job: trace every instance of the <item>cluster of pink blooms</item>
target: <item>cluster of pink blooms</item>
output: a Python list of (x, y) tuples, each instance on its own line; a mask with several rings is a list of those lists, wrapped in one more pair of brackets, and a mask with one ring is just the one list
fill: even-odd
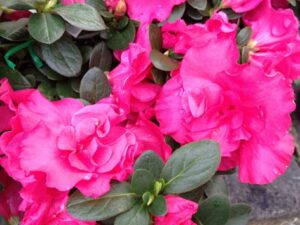
[[(4, 191), (0, 193), (0, 213), (8, 220), (14, 217), (22, 217), (21, 225), (89, 225), (97, 222), (82, 222), (71, 217), (66, 210), (66, 204), (70, 190), (77, 187), (85, 196), (98, 197), (108, 192), (111, 186), (111, 181), (126, 181), (133, 172), (133, 164), (138, 156), (150, 149), (158, 153), (165, 162), (171, 154), (171, 148), (165, 143), (164, 136), (169, 135), (180, 144), (207, 139), (215, 140), (220, 144), (222, 159), (219, 170), (227, 170), (238, 167), (240, 181), (255, 184), (264, 184), (272, 182), (287, 169), (292, 158), (294, 148), (293, 139), (289, 132), (291, 125), (290, 113), (295, 109), (292, 83), (300, 74), (300, 38), (298, 32), (298, 22), (291, 9), (285, 9), (288, 1), (250, 0), (223, 0), (222, 6), (231, 8), (238, 13), (244, 13), (243, 22), (252, 28), (252, 35), (248, 45), (250, 52), (249, 63), (237, 64), (240, 54), (236, 43), (237, 25), (229, 22), (225, 13), (215, 11), (211, 18), (204, 24), (187, 25), (182, 19), (172, 23), (165, 23), (162, 27), (164, 49), (171, 49), (176, 53), (184, 55), (179, 68), (171, 73), (171, 77), (164, 86), (153, 83), (151, 74), (152, 66), (150, 58), (151, 49), (148, 36), (149, 25), (155, 20), (161, 22), (167, 19), (173, 8), (186, 0), (154, 0), (150, 1), (126, 0), (129, 18), (140, 21), (140, 25), (136, 39), (127, 50), (120, 53), (120, 63), (108, 76), (113, 90), (111, 96), (93, 105), (84, 106), (81, 101), (67, 98), (59, 101), (51, 102), (44, 97), (36, 90), (13, 91), (6, 79), (0, 81), (0, 112), (1, 116), (0, 131), (0, 164), (6, 171), (0, 171), (0, 183), (4, 184)], [(155, 225), (193, 225), (191, 218), (198, 208), (198, 204), (176, 196), (167, 196), (168, 213), (164, 216), (154, 218)], [(84, 0), (63, 0), (63, 4), (84, 3)], [(112, 8), (119, 2), (110, 0), (106, 3)], [(160, 125), (152, 122), (155, 117)]]

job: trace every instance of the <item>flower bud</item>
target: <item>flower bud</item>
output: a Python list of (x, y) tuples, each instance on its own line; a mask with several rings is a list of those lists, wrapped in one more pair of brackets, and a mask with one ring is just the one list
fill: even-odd
[(125, 0), (119, 0), (119, 1), (116, 6), (114, 12), (115, 17), (121, 17), (125, 15), (127, 11), (127, 6)]

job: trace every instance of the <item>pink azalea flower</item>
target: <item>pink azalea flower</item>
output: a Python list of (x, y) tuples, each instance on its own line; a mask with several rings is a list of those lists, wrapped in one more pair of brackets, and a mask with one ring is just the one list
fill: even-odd
[[(291, 122), (289, 114), (293, 111), (295, 106), (293, 102), (294, 96), (290, 83), (285, 81), (284, 77), (279, 74), (274, 77), (267, 77), (261, 69), (250, 65), (240, 66), (236, 64), (238, 53), (234, 38), (223, 39), (216, 38), (207, 43), (198, 43), (187, 52), (183, 60), (179, 74), (175, 76), (165, 84), (157, 101), (156, 111), (161, 130), (166, 134), (170, 135), (182, 144), (197, 140), (210, 139), (218, 141), (221, 147), (222, 157), (221, 170), (228, 169), (238, 166), (240, 178), (242, 182), (261, 184), (270, 183), (287, 169), (292, 157), (294, 147), (292, 138), (289, 132)], [(282, 107), (276, 106), (279, 101)]]
[(152, 22), (154, 20), (163, 21), (169, 17), (174, 6), (178, 5), (185, 2), (187, 0), (153, 0), (149, 1), (131, 0), (126, 0), (127, 5), (128, 9), (128, 14), (130, 17), (132, 19), (140, 21), (142, 23), (148, 24)]
[(167, 23), (162, 27), (163, 41), (163, 47), (167, 49), (173, 49), (175, 53), (185, 54), (187, 50), (191, 47), (196, 43), (197, 43), (197, 39), (201, 39), (202, 42), (209, 41), (212, 37), (217, 36), (222, 37), (226, 37), (230, 36), (235, 37), (236, 33), (236, 25), (229, 23), (226, 14), (219, 12), (221, 13), (216, 13), (207, 21), (205, 25), (201, 24), (186, 25), (186, 24), (183, 20), (179, 20), (174, 23)]
[[(35, 173), (40, 172), (46, 175), (46, 185), (50, 188), (56, 188), (60, 191), (67, 191), (75, 186), (86, 195), (95, 197), (105, 193), (110, 190), (110, 180), (124, 181), (132, 172), (132, 168), (135, 158), (144, 151), (150, 149), (141, 149), (149, 145), (142, 143), (147, 140), (138, 141), (136, 135), (125, 126), (125, 112), (108, 99), (95, 105), (84, 107), (79, 100), (67, 99), (55, 102), (48, 101), (37, 91), (32, 94), (28, 100), (19, 105), (16, 117), (14, 118), (12, 131), (4, 133), (0, 139), (0, 147), (6, 156), (2, 161), (2, 165), (12, 177), (24, 184), (33, 182)], [(166, 146), (156, 146), (157, 154), (164, 154)], [(153, 136), (153, 142), (157, 143), (157, 137)]]
[(51, 188), (47, 188), (44, 184), (44, 179), (40, 175), (36, 181), (27, 185), (21, 190), (21, 194), (23, 201), (20, 207), (25, 213), (20, 225), (58, 225), (96, 225), (96, 222), (87, 222), (78, 220), (72, 217), (69, 214), (66, 209), (66, 205), (68, 198), (68, 192), (61, 192), (55, 189)]
[(69, 5), (79, 3), (83, 4), (84, 2), (85, 4), (85, 0), (62, 0), (62, 2), (61, 3), (65, 5)]
[(136, 113), (143, 112), (148, 118), (154, 116), (154, 109), (153, 109), (156, 98), (160, 90), (160, 86), (151, 82), (149, 82), (148, 77), (151, 76), (151, 71), (152, 67), (149, 56), (149, 51), (137, 44), (130, 44), (129, 49), (122, 53), (121, 62), (114, 70), (109, 73), (109, 79), (113, 89), (113, 95), (117, 98), (119, 106), (124, 109), (127, 113), (131, 112)]
[(19, 104), (27, 98), (27, 96), (31, 94), (33, 90), (28, 89), (26, 90), (14, 91), (11, 87), (7, 79), (3, 79), (1, 80), (0, 81), (0, 112), (1, 118), (0, 129), (0, 133), (2, 132), (10, 129), (10, 120), (14, 115), (18, 105)]
[(154, 225), (195, 225), (197, 224), (192, 221), (192, 215), (196, 213), (198, 208), (198, 204), (196, 203), (177, 196), (168, 195), (167, 197), (166, 195), (167, 209), (167, 214), (164, 216), (158, 216), (154, 218)]
[(10, 177), (8, 176), (4, 170), (0, 170), (0, 183), (3, 187), (2, 186), (3, 190), (0, 193), (0, 200), (1, 198), (0, 205), (0, 215), (4, 217), (7, 221), (13, 217), (21, 217), (21, 213), (18, 209), (21, 202), (21, 198), (19, 194), (18, 194), (21, 188), (21, 184), (15, 181)]
[(222, 0), (223, 6), (232, 8), (235, 12), (239, 13), (243, 13), (254, 9), (263, 1), (269, 1), (267, 0)]
[[(296, 80), (300, 74), (299, 66), (300, 67), (299, 61), (295, 58), (299, 52), (299, 45), (300, 41), (298, 33), (298, 21), (291, 9), (281, 9), (277, 10), (273, 9), (268, 1), (264, 1), (258, 8), (251, 12), (246, 14), (244, 18), (245, 23), (252, 28), (252, 36), (248, 46), (250, 49), (250, 62), (253, 64), (264, 68), (268, 76), (274, 76), (278, 71), (278, 64), (281, 63), (279, 71), (284, 74), (287, 79)], [(294, 68), (291, 71), (290, 68)]]

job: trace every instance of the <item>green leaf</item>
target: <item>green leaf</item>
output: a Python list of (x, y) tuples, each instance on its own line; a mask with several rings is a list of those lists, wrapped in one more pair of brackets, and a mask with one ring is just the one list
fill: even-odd
[(224, 196), (220, 195), (221, 196), (217, 195), (204, 200), (200, 205), (197, 214), (194, 216), (196, 217), (201, 221), (203, 225), (225, 225), (228, 220), (230, 211), (230, 204), (228, 198)]
[(86, 46), (82, 46), (80, 50), (81, 50), (81, 52), (83, 59), (83, 64), (85, 64), (89, 62), (90, 60), (91, 54), (93, 50), (93, 47), (92, 47), (88, 45), (84, 45)]
[(49, 99), (52, 100), (57, 100), (58, 98), (56, 90), (56, 86), (55, 83), (49, 81), (45, 81), (43, 82), (38, 86), (38, 90), (45, 96)]
[(71, 86), (74, 92), (75, 91), (76, 93), (80, 93), (80, 88), (81, 78), (79, 77), (77, 78), (75, 78), (71, 80)]
[(107, 10), (106, 5), (104, 0), (85, 0), (85, 3), (93, 7), (98, 11), (105, 11)]
[(114, 225), (149, 225), (150, 223), (150, 216), (147, 210), (141, 205), (138, 204), (133, 207), (133, 208), (126, 212), (116, 217), (116, 219)]
[(228, 196), (228, 192), (227, 185), (225, 181), (223, 176), (219, 175), (216, 175), (209, 181), (206, 188), (205, 189), (205, 194), (209, 197), (213, 196), (214, 195), (221, 195)]
[(90, 58), (89, 66), (90, 68), (94, 67), (98, 67), (100, 69), (104, 71), (109, 71), (111, 67), (112, 63), (113, 56), (111, 51), (108, 48), (104, 42), (100, 42), (99, 44), (95, 46), (91, 53)]
[(237, 36), (236, 40), (238, 45), (241, 46), (246, 46), (250, 40), (251, 39), (252, 31), (251, 27), (249, 27), (247, 26), (240, 30), (240, 31)]
[(103, 71), (98, 68), (94, 67), (89, 70), (84, 76), (81, 82), (80, 87), (80, 97), (90, 102), (91, 103), (95, 103), (101, 99), (109, 96), (111, 92), (111, 87), (107, 78)]
[(71, 41), (66, 39), (62, 39), (50, 45), (41, 45), (41, 52), (43, 60), (44, 60), (51, 69), (65, 77), (73, 77), (78, 75), (78, 74), (81, 70), (82, 65), (82, 61), (83, 61), (81, 53), (77, 46)]
[(48, 78), (49, 80), (56, 81), (60, 81), (65, 79), (66, 78), (62, 76), (51, 69), (46, 65), (42, 66), (44, 67), (36, 67), (38, 71)]
[(27, 29), (25, 28), (28, 22), (28, 20), (27, 18), (23, 18), (16, 21), (1, 22), (0, 25), (0, 35), (1, 37), (10, 41), (18, 41), (25, 40), (28, 38)]
[(0, 5), (4, 6), (11, 9), (21, 10), (25, 10), (34, 9), (34, 4), (35, 0), (0, 0)]
[(241, 48), (240, 51), (240, 58), (239, 60), (240, 64), (247, 63), (249, 61), (250, 53), (250, 49), (246, 46), (245, 46)]
[(149, 38), (152, 49), (154, 49), (161, 50), (162, 48), (162, 34), (160, 28), (155, 24), (151, 24), (149, 27)]
[(166, 72), (156, 69), (158, 68), (153, 67), (152, 70), (152, 75), (153, 81), (157, 84), (164, 85), (162, 84), (166, 83), (167, 79), (167, 75)]
[(174, 7), (171, 14), (168, 19), (167, 21), (171, 23), (173, 23), (183, 16), (186, 9), (186, 4), (184, 3), (176, 6), (174, 6)]
[(122, 30), (122, 29), (126, 28), (130, 20), (127, 16), (123, 16), (118, 22), (116, 27), (118, 30)]
[(98, 11), (96, 12), (100, 12), (100, 15), (105, 18), (113, 18), (114, 16), (113, 14), (107, 11), (106, 5), (104, 0), (86, 0), (85, 3), (93, 7)]
[(191, 191), (180, 194), (180, 197), (196, 202), (198, 202), (204, 198), (204, 187), (202, 186), (200, 187), (199, 187)]
[(207, 6), (207, 2), (208, 4), (207, 0), (187, 0), (189, 4), (190, 5), (194, 8), (198, 10), (205, 10)]
[(64, 82), (56, 83), (56, 90), (58, 95), (61, 99), (64, 98), (78, 98), (79, 96), (79, 94), (75, 92), (72, 88), (71, 83), (70, 81), (68, 81)]
[(196, 21), (201, 21), (203, 19), (203, 15), (199, 12), (200, 11), (191, 7), (189, 7), (187, 11), (187, 15), (192, 19)]
[(167, 204), (164, 196), (160, 195), (158, 196), (157, 196), (152, 204), (150, 205), (149, 210), (150, 213), (155, 216), (162, 216), (166, 214), (167, 212)]
[(45, 13), (38, 13), (31, 16), (28, 23), (28, 29), (31, 36), (36, 40), (42, 43), (47, 44), (51, 44), (53, 43), (62, 37), (65, 31), (65, 24), (64, 22), (59, 16), (51, 14)]
[(238, 13), (234, 12), (231, 8), (226, 8), (221, 11), (224, 12), (230, 20), (233, 20), (241, 18), (243, 15), (243, 14)]
[(134, 170), (143, 169), (147, 170), (152, 173), (152, 174), (156, 179), (160, 178), (160, 175), (164, 164), (161, 158), (158, 154), (153, 151), (149, 150), (149, 151), (144, 152), (136, 161), (134, 165)]
[(179, 66), (179, 62), (163, 54), (159, 51), (155, 49), (153, 49), (150, 54), (150, 58), (154, 67), (160, 70), (165, 71), (169, 71), (176, 70)]
[(146, 205), (148, 205), (152, 204), (155, 198), (154, 194), (150, 192), (145, 192), (142, 196), (143, 203)]
[(236, 205), (232, 205), (230, 211), (230, 215), (229, 219), (226, 224), (227, 225), (248, 225), (249, 215), (251, 211), (251, 207), (245, 204), (234, 204)]
[(297, 5), (296, 0), (288, 0), (289, 3), (294, 7), (298, 6)]
[(132, 208), (136, 204), (136, 200), (137, 194), (130, 192), (130, 184), (125, 182), (123, 183), (118, 183), (113, 185), (109, 193), (97, 199), (92, 199), (84, 196), (77, 191), (71, 195), (67, 204), (67, 209), (70, 214), (74, 217), (83, 220), (89, 220), (93, 221), (104, 220), (108, 219), (126, 211)]
[(81, 29), (89, 31), (98, 31), (105, 30), (106, 26), (103, 20), (98, 13), (96, 9), (91, 6), (87, 4), (72, 4), (70, 5), (62, 5), (55, 8), (54, 8), (53, 12), (57, 13), (59, 15), (66, 21), (72, 25)]
[(131, 188), (133, 191), (139, 195), (143, 195), (146, 192), (152, 192), (154, 189), (155, 179), (151, 172), (148, 171), (144, 169), (137, 169), (134, 173), (131, 180)]
[(215, 173), (217, 169), (220, 162), (220, 156), (219, 147), (216, 142), (208, 141), (200, 141), (185, 145), (174, 152), (164, 167), (162, 171), (162, 177), (166, 182), (166, 187), (163, 193), (170, 194), (177, 194), (181, 193), (188, 192), (206, 183)]
[(26, 79), (26, 77), (22, 75), (19, 71), (12, 69), (6, 66), (0, 66), (0, 79), (6, 77), (11, 85), (12, 85), (13, 89), (17, 90), (30, 88), (32, 87), (30, 82)]
[(30, 83), (32, 87), (35, 87), (37, 83), (36, 77), (32, 74), (26, 74), (25, 76), (26, 78)]
[(129, 44), (130, 43), (134, 40), (136, 33), (136, 29), (134, 23), (131, 21), (129, 21), (128, 26), (122, 30), (111, 30), (110, 34), (110, 38), (106, 41), (108, 47), (113, 50), (122, 50), (128, 48)]

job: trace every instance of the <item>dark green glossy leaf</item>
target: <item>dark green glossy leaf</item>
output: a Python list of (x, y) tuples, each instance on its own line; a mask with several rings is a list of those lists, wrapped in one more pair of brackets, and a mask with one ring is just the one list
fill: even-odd
[(234, 204), (236, 205), (232, 205), (230, 211), (230, 215), (229, 219), (226, 224), (227, 225), (246, 225), (248, 224), (249, 216), (250, 212), (251, 214), (251, 207), (245, 204)]
[(35, 0), (0, 0), (0, 5), (7, 7), (11, 9), (21, 10), (25, 10), (34, 9), (34, 4)]
[(150, 54), (150, 57), (153, 64), (157, 69), (164, 71), (169, 71), (176, 70), (179, 66), (179, 62), (163, 54), (159, 51), (155, 49), (153, 49)]
[(247, 26), (240, 30), (240, 31), (237, 36), (236, 41), (237, 39), (237, 44), (240, 46), (246, 46), (251, 38), (252, 32), (252, 28)]
[(79, 77), (77, 78), (75, 78), (71, 80), (71, 86), (74, 92), (75, 91), (76, 93), (80, 93), (80, 88), (81, 78)]
[(76, 191), (71, 195), (67, 204), (67, 209), (70, 214), (74, 217), (83, 220), (93, 220), (91, 221), (100, 220), (105, 220), (115, 216), (121, 213), (125, 212), (133, 207), (136, 203), (136, 197), (137, 197), (135, 193), (130, 192), (130, 185), (125, 182), (124, 183), (120, 183), (113, 185), (109, 193), (106, 194), (97, 199), (93, 199), (83, 196), (80, 192)]
[(163, 85), (165, 82), (166, 84), (167, 79), (167, 75), (166, 72), (156, 69), (158, 68), (153, 67), (152, 70), (152, 77), (154, 82), (158, 84)]
[(114, 17), (115, 16), (111, 13), (107, 11), (106, 5), (104, 0), (86, 0), (85, 3), (93, 7), (98, 11), (96, 12), (100, 12), (100, 14), (102, 17), (110, 19)]
[(141, 205), (138, 204), (136, 205), (128, 211), (116, 217), (116, 219), (114, 225), (149, 225), (150, 223), (150, 216), (147, 210)]
[(200, 11), (194, 8), (190, 7), (189, 7), (187, 11), (187, 15), (192, 19), (196, 21), (199, 21), (203, 19), (203, 15), (199, 12)]
[(241, 48), (240, 51), (240, 60), (239, 60), (241, 64), (246, 63), (249, 61), (250, 53), (250, 49), (246, 46), (245, 46)]
[(186, 4), (184, 3), (176, 6), (174, 6), (174, 7), (171, 14), (168, 19), (168, 22), (173, 23), (179, 19), (183, 16), (186, 9)]
[(174, 152), (167, 162), (162, 171), (162, 177), (166, 183), (166, 187), (164, 192), (168, 194), (178, 194), (190, 191), (206, 183), (216, 172), (220, 162), (220, 156), (219, 147), (216, 142), (208, 141), (200, 141), (185, 145), (180, 148)]
[(76, 45), (71, 41), (66, 39), (62, 39), (50, 45), (41, 45), (41, 52), (43, 60), (44, 60), (51, 69), (65, 77), (72, 77), (77, 76), (81, 69), (83, 59), (80, 51)]
[(112, 49), (113, 50), (122, 50), (128, 48), (129, 44), (130, 43), (134, 40), (136, 33), (136, 29), (134, 23), (131, 21), (129, 21), (128, 26), (122, 30), (111, 30), (110, 34), (110, 38), (106, 41), (108, 47)]
[(152, 49), (154, 49), (161, 50), (162, 48), (162, 34), (160, 28), (155, 24), (151, 24), (149, 27), (149, 38)]
[(65, 79), (66, 78), (62, 76), (48, 67), (49, 66), (45, 65), (42, 67), (37, 67), (38, 71), (48, 78), (49, 80), (56, 81), (60, 81)]
[(153, 192), (154, 189), (155, 179), (151, 172), (147, 170), (143, 169), (137, 169), (132, 176), (131, 183), (131, 190), (139, 195), (143, 195), (146, 192)]
[(112, 63), (113, 56), (111, 50), (109, 49), (108, 48), (104, 42), (100, 42), (99, 44), (95, 46), (91, 53), (90, 57), (89, 68), (96, 67), (104, 71), (109, 71), (111, 67)]
[(80, 97), (90, 102), (91, 103), (95, 103), (101, 99), (109, 96), (111, 92), (111, 87), (107, 78), (103, 71), (98, 68), (93, 67), (84, 76), (81, 82), (80, 87)]
[(67, 82), (62, 82), (56, 83), (56, 91), (58, 95), (61, 99), (64, 98), (78, 98), (79, 96), (79, 94), (75, 92), (72, 88), (71, 83), (70, 81), (65, 81)]
[(230, 211), (230, 204), (228, 198), (222, 195), (217, 195), (209, 198), (203, 201), (200, 205), (197, 214), (194, 216), (196, 217), (201, 221), (203, 225), (225, 225), (228, 220)]
[(120, 30), (121, 30), (127, 27), (128, 24), (130, 20), (127, 16), (123, 16), (118, 22), (117, 26), (115, 27)]
[(205, 10), (207, 6), (208, 3), (207, 0), (187, 0), (187, 1), (189, 4), (190, 5), (194, 8), (198, 10)]
[(244, 14), (240, 14), (235, 12), (231, 9), (230, 8), (227, 8), (222, 10), (225, 14), (226, 12), (226, 14), (230, 20), (233, 20), (241, 18), (243, 15)]
[(36, 40), (42, 43), (47, 44), (51, 44), (61, 38), (65, 31), (65, 24), (64, 22), (59, 16), (51, 14), (45, 13), (38, 13), (31, 16), (28, 23), (28, 29), (31, 36)]
[(164, 164), (161, 158), (158, 154), (153, 151), (150, 150), (143, 153), (136, 161), (134, 165), (134, 170), (143, 169), (147, 170), (152, 173), (153, 176), (157, 179), (159, 178)]
[(26, 78), (30, 83), (32, 87), (35, 87), (37, 83), (37, 81), (34, 75), (32, 74), (26, 74), (25, 76)]
[(93, 50), (94, 49), (90, 46), (86, 45), (87, 46), (83, 46), (80, 50), (83, 58), (83, 65), (89, 62), (90, 60), (91, 54)]
[(150, 205), (149, 210), (150, 213), (155, 216), (162, 216), (166, 214), (167, 212), (167, 206), (166, 201), (164, 196), (160, 195), (158, 196), (157, 196), (152, 204)]
[(81, 29), (89, 31), (100, 31), (106, 29), (106, 26), (103, 20), (98, 13), (96, 9), (91, 6), (87, 4), (73, 4), (69, 5), (62, 5), (58, 7), (57, 7), (52, 11), (59, 15), (66, 21), (72, 25)]
[(143, 203), (146, 205), (150, 205), (153, 201), (155, 197), (154, 194), (153, 194), (150, 192), (145, 192), (142, 196)]
[(15, 90), (25, 89), (30, 88), (32, 87), (31, 83), (27, 80), (25, 76), (24, 76), (18, 71), (10, 68), (6, 66), (0, 66), (0, 79), (5, 77), (7, 78), (9, 82)]
[(209, 181), (206, 188), (205, 189), (205, 194), (209, 197), (216, 195), (221, 195), (228, 196), (228, 192), (227, 185), (225, 181), (223, 176), (221, 175), (216, 175)]
[(78, 38), (79, 34), (80, 35), (82, 31), (83, 30), (79, 28), (67, 23), (66, 25), (66, 29), (67, 33), (71, 35), (72, 37), (77, 38)]
[(288, 0), (289, 3), (294, 7), (296, 7), (297, 3), (296, 4), (296, 0)]
[(52, 100), (57, 100), (58, 98), (56, 90), (56, 86), (55, 83), (48, 81), (44, 81), (46, 82), (42, 82), (38, 87), (38, 90), (45, 96), (49, 99)]
[(191, 191), (180, 194), (180, 197), (196, 202), (198, 202), (202, 200), (203, 200), (204, 196), (204, 187), (202, 186), (199, 187)]
[(23, 18), (16, 21), (1, 22), (0, 25), (0, 36), (5, 39), (12, 41), (17, 41), (26, 40), (28, 37), (27, 29), (25, 28), (28, 22), (28, 20), (27, 18)]

